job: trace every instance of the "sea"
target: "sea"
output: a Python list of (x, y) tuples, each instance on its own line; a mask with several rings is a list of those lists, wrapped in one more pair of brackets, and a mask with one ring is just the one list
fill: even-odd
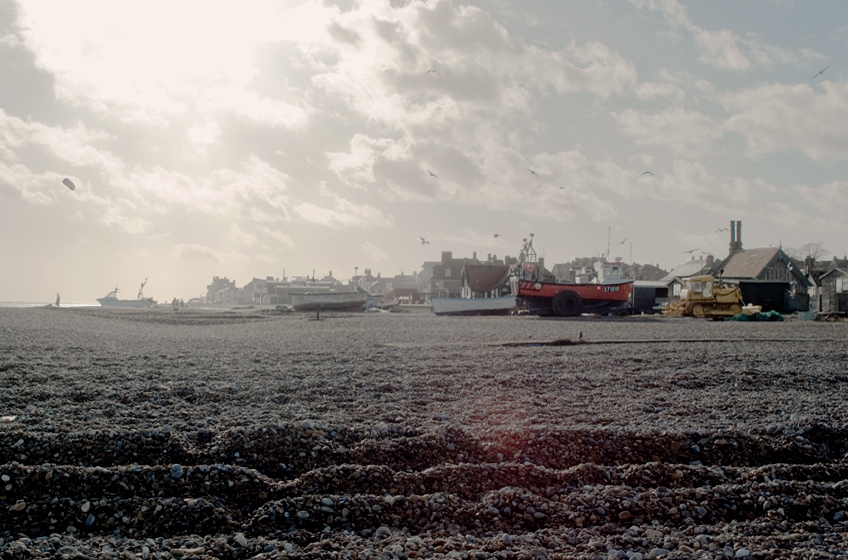
[[(54, 302), (18, 302), (0, 301), (0, 307), (23, 308), (32, 308), (49, 306)], [(98, 307), (101, 305), (95, 301), (93, 302), (61, 302), (61, 307)]]

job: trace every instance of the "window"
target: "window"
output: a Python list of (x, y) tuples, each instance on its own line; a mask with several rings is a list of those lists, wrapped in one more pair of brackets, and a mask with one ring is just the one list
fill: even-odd
[(450, 268), (446, 268), (444, 272), (445, 277), (451, 277), (451, 270)]
[(699, 281), (694, 281), (693, 284), (693, 290), (692, 288), (693, 293), (701, 293), (702, 289), (702, 283)]
[(846, 293), (848, 290), (848, 282), (845, 282), (845, 278), (835, 278), (835, 289), (836, 293)]

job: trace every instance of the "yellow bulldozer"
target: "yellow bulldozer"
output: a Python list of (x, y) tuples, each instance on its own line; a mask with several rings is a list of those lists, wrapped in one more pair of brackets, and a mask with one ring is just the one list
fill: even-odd
[(709, 275), (684, 278), (679, 300), (667, 303), (663, 307), (662, 314), (669, 316), (692, 316), (700, 318), (717, 317), (731, 317), (743, 311), (744, 304), (739, 287), (723, 286), (720, 281), (716, 283), (715, 278)]

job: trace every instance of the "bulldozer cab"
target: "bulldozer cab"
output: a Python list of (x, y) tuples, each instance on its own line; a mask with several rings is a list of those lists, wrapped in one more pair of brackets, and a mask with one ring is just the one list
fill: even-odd
[(681, 299), (702, 298), (711, 298), (713, 293), (713, 282), (714, 278), (711, 276), (701, 276), (683, 279), (683, 287), (681, 293)]

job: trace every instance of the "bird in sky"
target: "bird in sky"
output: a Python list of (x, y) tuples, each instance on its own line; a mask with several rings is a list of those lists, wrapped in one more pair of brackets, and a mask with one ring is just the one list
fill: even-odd
[(626, 237), (625, 239), (618, 243), (616, 244), (618, 245), (622, 245), (627, 239)]
[(815, 79), (818, 75), (823, 75), (823, 72), (832, 66), (828, 66), (820, 71), (811, 78), (811, 79)]
[(426, 72), (427, 73), (435, 73), (440, 76), (440, 74), (437, 70), (433, 69), (431, 69)]
[(493, 233), (493, 238), (497, 238), (501, 235), (499, 233), (495, 233), (494, 235)]
[(422, 245), (427, 244), (429, 244), (429, 241), (422, 237), (420, 237), (421, 243)]
[(716, 233), (723, 231), (729, 231), (729, 229), (727, 228), (720, 228), (716, 230)]
[(525, 169), (526, 169), (531, 172), (531, 174), (535, 175), (535, 176), (539, 177), (539, 176), (534, 170), (525, 167)]
[(438, 176), (437, 176), (428, 169), (427, 172), (428, 170), (429, 175), (433, 177), (438, 178)]
[(654, 174), (653, 173), (649, 171), (646, 171), (641, 174), (641, 175), (650, 174), (648, 175), (654, 176)]
[(700, 248), (696, 248), (691, 250), (686, 251), (682, 252), (686, 254), (691, 254), (695, 252), (696, 251), (700, 250)]

